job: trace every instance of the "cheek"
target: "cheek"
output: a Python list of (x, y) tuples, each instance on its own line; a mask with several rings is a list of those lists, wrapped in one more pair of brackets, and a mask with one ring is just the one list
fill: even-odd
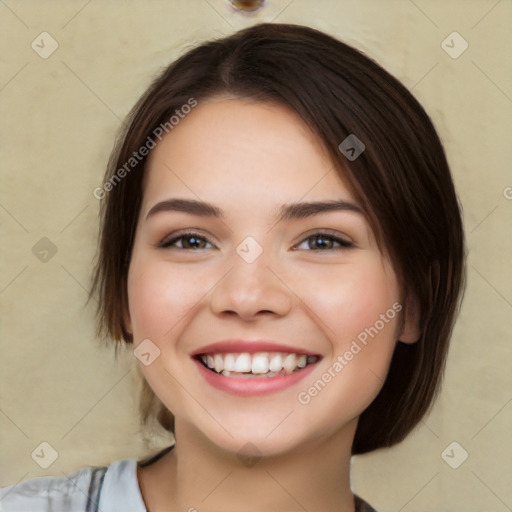
[(136, 257), (132, 260), (128, 277), (128, 292), (130, 313), (135, 339), (149, 338), (158, 345), (175, 325), (192, 311), (195, 304), (199, 303), (200, 297), (205, 293), (195, 272), (186, 272), (165, 262), (146, 257), (142, 258)]
[[(324, 276), (316, 274), (305, 280), (303, 291), (306, 302), (321, 320), (327, 337), (331, 340), (335, 350), (342, 349), (354, 339), (358, 337), (364, 338), (364, 332), (377, 324), (380, 337), (393, 338), (399, 318), (397, 311), (393, 308), (393, 304), (398, 303), (399, 296), (395, 281), (381, 264), (373, 259), (359, 260), (357, 264), (348, 264), (341, 267), (335, 272), (326, 266)], [(384, 316), (384, 321), (380, 319)]]
[[(383, 268), (378, 261), (368, 261), (360, 265), (346, 265), (335, 277), (325, 281), (330, 284), (320, 293), (315, 294), (315, 310), (323, 320), (322, 325), (327, 326), (325, 333), (331, 344), (332, 352), (324, 363), (321, 374), (315, 376), (317, 380), (307, 383), (312, 386), (306, 392), (315, 403), (314, 407), (318, 407), (318, 414), (334, 414), (344, 418), (358, 416), (376, 397), (384, 382), (396, 343), (395, 335), (401, 309), (398, 291), (393, 275)], [(332, 404), (331, 412), (322, 411), (325, 404)]]
[(128, 276), (128, 287), (129, 307), (134, 337), (135, 346), (148, 338), (160, 349), (160, 355), (150, 365), (141, 365), (142, 373), (154, 392), (169, 410), (176, 410), (185, 407), (180, 387), (172, 376), (177, 365), (179, 365), (177, 340), (188, 321), (187, 316), (194, 311), (194, 305), (198, 304), (204, 291), (193, 272), (185, 272), (162, 261), (158, 261), (149, 254), (139, 254), (135, 250)]

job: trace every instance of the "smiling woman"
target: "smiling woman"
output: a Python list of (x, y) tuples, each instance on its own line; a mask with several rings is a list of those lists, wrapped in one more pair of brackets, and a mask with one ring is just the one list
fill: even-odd
[[(99, 292), (98, 332), (117, 345), (133, 343), (144, 385), (140, 403), (143, 423), (156, 420), (175, 437), (175, 444), (146, 461), (119, 461), (96, 472), (84, 470), (72, 478), (90, 487), (88, 500), (69, 497), (71, 490), (47, 481), (73, 510), (134, 511), (216, 510), (279, 511), (295, 509), (354, 512), (374, 509), (350, 490), (350, 456), (399, 443), (425, 415), (438, 391), (449, 340), (463, 292), (465, 247), (460, 210), (442, 145), (427, 114), (409, 92), (382, 68), (356, 50), (317, 30), (297, 25), (261, 24), (195, 47), (170, 65), (139, 100), (110, 159), (106, 184), (172, 113), (193, 98), (197, 103), (103, 199), (100, 248), (92, 293)], [(12, 503), (31, 503), (26, 488), (11, 492)], [(30, 510), (51, 510), (37, 503)]]

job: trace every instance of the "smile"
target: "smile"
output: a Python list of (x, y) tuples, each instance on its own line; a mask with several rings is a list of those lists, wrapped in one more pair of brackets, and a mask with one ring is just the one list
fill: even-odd
[(304, 354), (275, 352), (262, 352), (251, 354), (247, 352), (237, 353), (215, 353), (201, 354), (197, 356), (204, 366), (217, 374), (221, 374), (226, 377), (261, 378), (261, 377), (268, 378), (286, 375), (299, 371), (307, 366), (316, 362), (319, 357)]

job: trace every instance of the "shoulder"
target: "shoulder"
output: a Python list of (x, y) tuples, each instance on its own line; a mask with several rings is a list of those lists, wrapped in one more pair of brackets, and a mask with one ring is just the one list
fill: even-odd
[(7, 512), (92, 512), (99, 510), (105, 512), (124, 510), (128, 512), (146, 512), (138, 485), (135, 459), (118, 460), (107, 467), (100, 467), (88, 466), (68, 475), (41, 477), (32, 478), (4, 488), (0, 488), (0, 510)]
[(73, 510), (87, 510), (87, 501), (88, 491), (95, 469), (101, 469), (88, 466), (68, 475), (37, 477), (20, 482), (0, 489), (0, 502), (2, 510), (6, 512), (30, 511), (37, 512)]

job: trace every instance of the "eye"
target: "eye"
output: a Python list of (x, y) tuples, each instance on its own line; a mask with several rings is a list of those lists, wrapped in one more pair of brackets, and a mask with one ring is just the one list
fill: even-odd
[[(205, 243), (216, 247), (209, 239), (196, 232), (190, 231), (176, 234), (170, 238), (165, 239), (159, 243), (158, 247), (163, 248), (173, 248), (183, 250), (197, 250), (208, 249), (204, 245)], [(327, 232), (316, 232), (305, 239), (298, 247), (306, 242), (308, 249), (315, 251), (336, 250), (346, 249), (354, 246), (353, 243)], [(178, 241), (180, 244), (176, 245)]]
[[(311, 235), (305, 239), (298, 247), (306, 242), (309, 249), (316, 251), (335, 250), (339, 250), (349, 248), (354, 246), (354, 244), (344, 239), (334, 235), (328, 232), (318, 232)], [(333, 244), (338, 244), (338, 247), (333, 246)]]
[[(209, 243), (213, 245), (207, 238), (203, 236), (196, 232), (188, 231), (190, 232), (182, 232), (181, 234), (175, 235), (171, 238), (165, 239), (157, 246), (163, 248), (174, 248), (183, 250), (204, 249), (203, 242)], [(175, 242), (181, 242), (181, 247), (177, 246)]]

